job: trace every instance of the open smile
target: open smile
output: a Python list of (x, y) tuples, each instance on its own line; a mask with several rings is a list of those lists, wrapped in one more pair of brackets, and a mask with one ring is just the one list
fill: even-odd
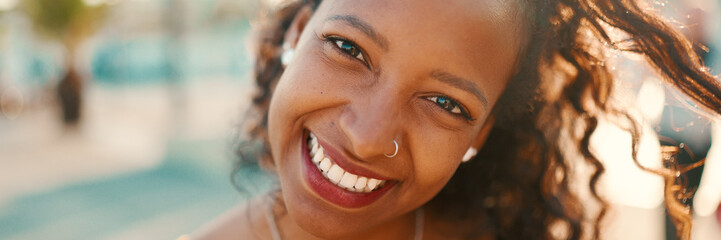
[(370, 204), (379, 198), (395, 185), (395, 181), (387, 179), (367, 170), (349, 164), (345, 158), (320, 140), (312, 133), (309, 132), (302, 145), (302, 153), (305, 165), (306, 179), (313, 190), (323, 198), (339, 206), (351, 208), (357, 208)]

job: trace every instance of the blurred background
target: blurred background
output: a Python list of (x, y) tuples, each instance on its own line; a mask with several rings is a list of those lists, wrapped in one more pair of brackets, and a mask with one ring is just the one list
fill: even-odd
[(249, 79), (250, 60), (245, 40), (250, 27), (249, 19), (257, 14), (260, 1), (208, 0), (0, 0), (0, 176), (0, 239), (171, 239), (193, 231), (246, 198), (232, 187), (230, 178), (234, 157), (232, 146), (241, 116), (249, 102), (252, 90)]
[[(279, 1), (241, 0), (0, 0), (0, 239), (171, 239), (192, 232), (222, 213), (272, 185), (259, 169), (245, 169), (239, 183), (257, 189), (249, 195), (237, 193), (230, 179), (239, 125), (253, 91), (250, 75), (251, 61), (246, 40), (262, 3), (272, 5)], [(719, 123), (688, 109), (693, 107), (659, 84), (638, 57), (615, 53), (611, 61), (620, 79), (617, 98), (644, 119), (645, 131), (641, 146), (641, 163), (660, 168), (659, 144), (682, 146), (684, 161), (690, 163), (706, 158), (705, 167), (687, 175), (687, 180), (698, 192), (686, 202), (694, 207), (694, 239), (721, 239), (718, 208), (721, 197), (721, 145), (711, 140), (721, 138)], [(602, 123), (591, 142), (608, 169), (601, 185), (613, 208), (608, 217), (606, 233), (608, 239), (674, 239), (673, 230), (664, 218), (662, 178), (638, 170), (630, 158), (630, 136), (614, 124)], [(721, 23), (718, 0), (654, 1), (654, 7), (676, 24), (680, 31), (704, 46), (698, 50), (715, 75), (721, 73)]]

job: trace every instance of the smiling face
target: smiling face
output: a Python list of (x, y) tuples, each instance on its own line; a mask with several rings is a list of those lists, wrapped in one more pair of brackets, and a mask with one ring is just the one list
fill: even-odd
[[(297, 18), (289, 32), (297, 31), (301, 35), (287, 38), (295, 48), (295, 56), (276, 86), (269, 110), (268, 137), (286, 206), (292, 219), (307, 232), (324, 237), (338, 237), (387, 227), (430, 199), (445, 185), (461, 162), (462, 157), (469, 147), (480, 143), (490, 113), (513, 73), (521, 45), (519, 6), (507, 1), (474, 1), (468, 0), (446, 1), (420, 0), (386, 1), (338, 1), (325, 0), (307, 21)], [(394, 139), (398, 145), (398, 154), (391, 158), (384, 156), (395, 152)]]

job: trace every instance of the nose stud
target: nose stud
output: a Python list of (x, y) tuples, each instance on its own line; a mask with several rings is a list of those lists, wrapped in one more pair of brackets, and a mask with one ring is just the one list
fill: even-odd
[(386, 154), (384, 154), (386, 157), (391, 158), (395, 157), (397, 155), (399, 147), (397, 141), (395, 140), (393, 140), (394, 146), (395, 144), (395, 149), (394, 153), (390, 155)]

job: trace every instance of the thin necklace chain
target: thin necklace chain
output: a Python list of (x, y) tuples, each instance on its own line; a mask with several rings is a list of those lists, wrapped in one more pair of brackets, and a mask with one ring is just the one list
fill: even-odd
[[(270, 195), (268, 195), (268, 203), (266, 209), (266, 217), (267, 223), (270, 229), (272, 240), (282, 240), (279, 229), (277, 225), (275, 220), (275, 216), (273, 206), (275, 199)], [(415, 209), (415, 213), (414, 240), (423, 240), (424, 222), (424, 212), (423, 207)]]

